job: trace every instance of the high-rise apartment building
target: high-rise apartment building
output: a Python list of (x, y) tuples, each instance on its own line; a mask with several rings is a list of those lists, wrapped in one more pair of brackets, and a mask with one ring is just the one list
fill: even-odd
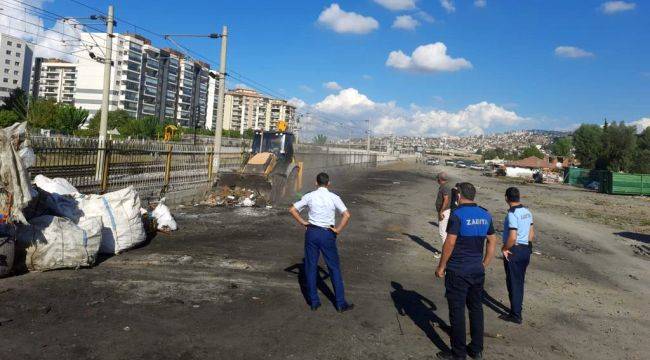
[(295, 107), (291, 105), (285, 100), (269, 98), (253, 90), (241, 88), (227, 92), (225, 96), (224, 125), (224, 129), (238, 131), (242, 133), (247, 129), (255, 129), (276, 130), (279, 121), (286, 121), (289, 125), (289, 129), (296, 129), (296, 124)]
[(58, 59), (45, 59), (36, 57), (32, 71), (31, 90), (31, 96), (47, 99), (62, 103), (75, 104), (74, 97), (76, 88), (77, 76), (77, 68), (76, 64)]
[(33, 49), (32, 45), (16, 37), (5, 34), (0, 34), (0, 104), (3, 104), (3, 98), (7, 97), (12, 90), (16, 88), (22, 88), (25, 92), (29, 92), (30, 84), (31, 70), (33, 58)]

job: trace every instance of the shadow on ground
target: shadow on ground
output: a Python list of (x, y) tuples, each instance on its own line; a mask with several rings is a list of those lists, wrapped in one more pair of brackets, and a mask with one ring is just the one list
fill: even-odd
[(630, 239), (648, 244), (650, 244), (650, 236), (649, 234), (645, 234), (630, 232), (619, 232), (614, 234), (625, 238)]
[(391, 283), (392, 288), (391, 297), (398, 314), (398, 323), (402, 332), (402, 328), (399, 316), (408, 316), (426, 335), (441, 351), (450, 351), (450, 349), (442, 339), (436, 330), (436, 328), (449, 335), (450, 331), (450, 327), (440, 318), (436, 314), (437, 307), (433, 302), (416, 291), (404, 289), (400, 283), (393, 281)]
[(435, 254), (442, 252), (418, 236), (406, 233), (402, 234), (408, 237), (413, 241), (421, 246), (427, 250)]
[[(309, 298), (306, 286), (306, 281), (304, 267), (304, 258), (303, 263), (299, 263), (292, 265), (283, 271), (298, 275), (298, 280), (301, 292), (307, 305), (311, 305), (310, 304)], [(333, 306), (336, 306), (336, 302), (335, 295), (325, 282), (326, 279), (329, 278), (329, 273), (327, 272), (318, 265), (317, 286), (318, 290), (330, 301)]]

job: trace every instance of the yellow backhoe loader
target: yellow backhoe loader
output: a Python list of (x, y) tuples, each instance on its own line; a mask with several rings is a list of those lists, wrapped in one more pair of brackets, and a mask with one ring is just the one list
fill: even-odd
[(245, 158), (241, 169), (235, 172), (222, 174), (218, 184), (233, 187), (237, 187), (256, 190), (273, 204), (279, 204), (293, 200), (302, 187), (302, 163), (296, 162), (294, 155), (294, 134), (288, 131), (286, 122), (280, 120), (277, 131), (255, 131), (250, 151)]

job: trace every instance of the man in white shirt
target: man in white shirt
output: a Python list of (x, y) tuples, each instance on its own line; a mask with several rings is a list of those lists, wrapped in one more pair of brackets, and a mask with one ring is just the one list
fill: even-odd
[[(336, 308), (338, 312), (344, 312), (353, 309), (354, 305), (346, 303), (336, 241), (337, 235), (346, 227), (350, 219), (350, 213), (340, 198), (328, 190), (330, 183), (329, 176), (325, 173), (319, 173), (316, 180), (318, 189), (305, 195), (289, 209), (290, 213), (299, 224), (306, 227), (304, 251), (304, 264), (306, 284), (311, 310), (317, 310), (321, 305), (317, 290), (318, 263), (321, 252), (322, 253), (328, 268), (336, 299)], [(306, 206), (309, 210), (309, 221), (305, 221), (299, 214)], [(339, 225), (335, 227), (335, 220), (337, 211), (343, 215)]]

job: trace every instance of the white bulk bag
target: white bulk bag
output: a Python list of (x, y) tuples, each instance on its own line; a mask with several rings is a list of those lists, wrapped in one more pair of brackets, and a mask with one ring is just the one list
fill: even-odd
[(51, 179), (39, 173), (34, 179), (34, 184), (39, 188), (49, 193), (53, 194), (66, 195), (70, 195), (74, 196), (80, 194), (78, 190), (65, 179), (61, 178), (55, 178)]
[(138, 194), (132, 186), (124, 189), (102, 195), (89, 195), (78, 198), (79, 207), (83, 213), (84, 217), (101, 216), (103, 224), (102, 237), (102, 243), (100, 249), (100, 253), (116, 254), (133, 247), (145, 241), (146, 236), (140, 212), (140, 200)]
[(100, 217), (89, 217), (80, 222), (78, 226), (69, 219), (47, 215), (30, 219), (30, 225), (19, 226), (16, 233), (16, 245), (26, 252), (25, 264), (28, 270), (42, 271), (66, 268), (75, 268), (91, 266), (95, 263), (101, 242), (101, 236), (102, 222)]

